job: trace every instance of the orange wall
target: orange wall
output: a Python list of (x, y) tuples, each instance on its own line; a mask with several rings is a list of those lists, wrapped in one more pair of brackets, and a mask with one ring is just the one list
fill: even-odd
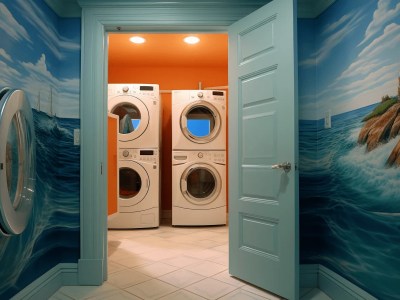
[[(159, 84), (160, 90), (197, 89), (200, 81), (203, 88), (218, 86), (228, 86), (228, 72), (227, 67), (214, 68), (210, 67), (209, 68), (165, 67), (140, 67), (118, 66), (109, 65), (108, 79), (109, 83), (154, 83)], [(161, 176), (161, 206), (162, 210), (172, 210), (172, 184), (171, 180), (172, 168), (171, 160), (172, 152), (171, 93), (162, 93), (162, 127)]]

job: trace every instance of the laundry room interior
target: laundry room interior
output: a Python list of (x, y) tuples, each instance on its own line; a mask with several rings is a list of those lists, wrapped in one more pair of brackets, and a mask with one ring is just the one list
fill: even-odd
[[(227, 127), (228, 116), (228, 33), (143, 33), (139, 32), (121, 33), (108, 33), (108, 84), (138, 84), (147, 85), (155, 84), (159, 86), (160, 104), (160, 128), (161, 138), (159, 155), (160, 159), (160, 186), (159, 190), (160, 200), (160, 219), (167, 223), (172, 220), (172, 176), (173, 172), (172, 163), (172, 90), (210, 91), (225, 92), (225, 111), (219, 112), (225, 126)], [(228, 176), (227, 166), (228, 151), (226, 151), (226, 173), (223, 177), (225, 189), (224, 195), (226, 206), (226, 219), (228, 211)], [(196, 142), (188, 147), (195, 151), (202, 149), (213, 150), (213, 147), (204, 146), (196, 147)], [(188, 37), (195, 37), (199, 39), (196, 43), (187, 43), (183, 40)], [(227, 129), (223, 133), (225, 141), (224, 148), (228, 150), (228, 138)], [(130, 41), (138, 37), (143, 39), (140, 44)], [(150, 115), (149, 122), (153, 122), (155, 117)], [(109, 160), (109, 168), (116, 168)], [(109, 143), (113, 141), (114, 136), (109, 136)], [(201, 217), (207, 219), (207, 212)], [(145, 148), (147, 148), (140, 145), (134, 147)], [(192, 225), (208, 225), (200, 223)], [(126, 230), (130, 226), (125, 226)], [(130, 229), (138, 228), (134, 226)]]
[[(398, 0), (151, 0), (147, 1), (131, 0), (0, 0), (0, 275), (0, 299), (203, 299), (398, 299), (400, 294), (400, 171), (400, 4)], [(173, 95), (180, 99), (185, 95), (196, 102), (208, 95), (226, 100), (226, 149), (188, 149), (174, 145), (174, 125), (184, 130), (189, 118), (173, 124), (174, 112), (185, 109), (183, 104), (173, 110)], [(178, 213), (181, 225), (173, 224), (175, 191), (187, 191), (188, 180), (180, 180), (189, 159), (203, 169), (206, 159), (208, 164), (225, 175), (224, 216), (212, 225), (203, 226), (194, 210), (188, 214)], [(119, 147), (119, 130), (143, 129), (144, 119), (133, 117), (129, 123), (108, 111), (108, 99), (135, 95), (143, 104), (158, 103), (159, 143), (134, 145), (127, 139), (124, 147)], [(114, 194), (119, 192), (119, 171), (111, 161), (129, 175), (132, 166), (138, 167), (143, 178), (123, 181), (124, 196), (135, 194), (142, 187), (152, 188), (155, 198), (145, 191), (137, 194), (151, 200), (152, 214), (140, 213), (138, 218), (115, 218), (120, 211), (132, 216), (147, 201), (126, 200), (123, 208), (107, 202), (107, 183), (114, 186)], [(281, 99), (289, 99), (292, 103), (279, 111), (280, 123), (267, 118), (265, 107)], [(243, 66), (254, 67), (252, 74), (239, 77), (234, 59), (239, 47), (247, 44)], [(191, 178), (204, 180), (204, 184), (195, 186), (193, 192), (215, 187), (208, 173), (203, 172)], [(194, 45), (184, 44), (181, 39), (189, 35), (200, 37), (200, 42)], [(196, 202), (181, 193), (180, 201), (194, 209)], [(253, 63), (261, 57), (278, 60), (268, 65)], [(128, 40), (133, 36), (144, 38), (146, 43), (133, 44)], [(279, 145), (265, 137), (266, 132), (284, 141)], [(206, 154), (220, 151), (226, 153), (223, 157)], [(242, 129), (247, 130), (240, 141), (235, 141)], [(193, 121), (203, 120), (190, 110)], [(244, 85), (248, 95), (238, 95)], [(104, 174), (112, 170), (113, 182)], [(116, 136), (108, 139), (107, 128)], [(240, 45), (239, 31), (246, 41)], [(32, 114), (24, 113), (29, 104)], [(241, 210), (248, 203), (251, 210)], [(182, 50), (190, 50), (189, 58)], [(254, 37), (262, 31), (263, 38)], [(185, 143), (191, 141), (181, 134)]]

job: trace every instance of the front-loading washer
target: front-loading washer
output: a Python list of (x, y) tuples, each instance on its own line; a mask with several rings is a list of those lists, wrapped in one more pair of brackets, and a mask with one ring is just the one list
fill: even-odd
[(36, 157), (35, 148), (35, 136), (33, 116), (30, 105), (23, 91), (5, 88), (0, 91), (0, 201), (0, 232), (4, 235), (17, 235), (22, 233), (27, 226), (33, 210), (35, 186), (35, 161)]
[(172, 95), (172, 150), (226, 150), (226, 113), (226, 96), (225, 91), (207, 90), (173, 90)]
[(226, 202), (226, 151), (209, 151), (198, 150), (194, 151), (172, 151), (172, 225), (196, 226), (197, 225), (222, 225), (226, 224), (226, 211), (227, 207)]
[(108, 84), (108, 111), (119, 116), (119, 133), (118, 135), (119, 147), (124, 148), (160, 148), (161, 102), (159, 88), (159, 84)]
[(159, 149), (140, 149), (120, 148), (118, 152), (119, 184), (118, 209), (117, 213), (109, 217), (108, 224), (108, 228), (113, 229), (126, 228), (150, 228), (159, 226), (159, 218), (160, 196), (159, 190), (160, 178), (160, 172)]

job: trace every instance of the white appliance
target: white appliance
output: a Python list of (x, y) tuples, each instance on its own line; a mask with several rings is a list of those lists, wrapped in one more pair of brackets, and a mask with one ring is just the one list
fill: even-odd
[(160, 148), (160, 127), (161, 123), (160, 118), (161, 107), (160, 98), (159, 85), (155, 84), (108, 84), (108, 111), (119, 116), (119, 132), (118, 137), (119, 143), (119, 147), (124, 148)]
[(30, 105), (23, 91), (5, 88), (0, 91), (0, 233), (7, 236), (21, 234), (27, 226), (31, 216), (34, 203), (35, 181), (35, 162), (36, 158), (35, 147), (35, 136), (33, 116)]
[(118, 152), (119, 161), (118, 165), (119, 169), (119, 194), (118, 203), (119, 211), (108, 219), (108, 228), (112, 229), (125, 228), (150, 228), (159, 226), (159, 218), (160, 196), (159, 192), (160, 172), (159, 149), (140, 149), (120, 148)]
[(174, 90), (172, 93), (172, 150), (226, 150), (226, 98), (225, 91), (207, 90)]
[(199, 150), (195, 151), (172, 151), (172, 225), (184, 225), (188, 226), (205, 225), (221, 225), (226, 224), (226, 151), (208, 151)]

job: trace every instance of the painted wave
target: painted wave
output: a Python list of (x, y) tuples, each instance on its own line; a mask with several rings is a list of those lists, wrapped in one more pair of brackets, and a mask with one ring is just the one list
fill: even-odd
[[(384, 163), (399, 138), (394, 139), (370, 152), (366, 152), (366, 147), (357, 145), (358, 134), (362, 126), (362, 118), (375, 107), (371, 106), (333, 117), (331, 129), (323, 129), (323, 121), (300, 121), (300, 207), (301, 257), (302, 263), (319, 263), (333, 270), (370, 293), (379, 299), (399, 299), (400, 291), (400, 231), (400, 168), (387, 168)], [(319, 141), (315, 150), (315, 139)]]

